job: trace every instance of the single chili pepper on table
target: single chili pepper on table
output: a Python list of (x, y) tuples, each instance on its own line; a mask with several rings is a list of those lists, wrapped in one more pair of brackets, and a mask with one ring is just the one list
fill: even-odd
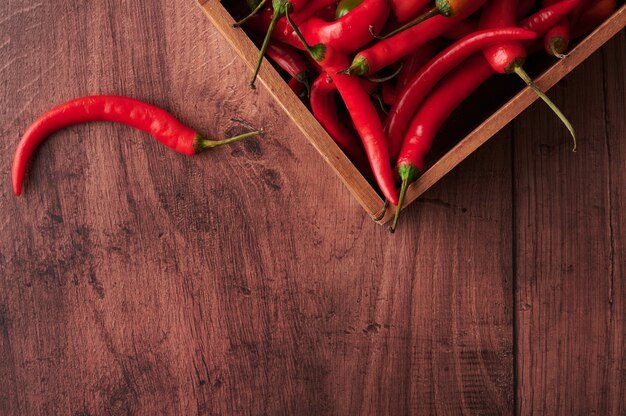
[(438, 82), (448, 73), (474, 54), (479, 52), (487, 47), (513, 40), (532, 40), (537, 38), (536, 34), (530, 30), (514, 27), (479, 31), (460, 40), (444, 50), (436, 56), (417, 72), (406, 87), (400, 92), (390, 112), (385, 125), (385, 130), (389, 140), (389, 151), (393, 161), (398, 156), (406, 129), (411, 118), (417, 110), (421, 102)]
[(372, 74), (377, 72), (381, 69), (394, 63), (420, 48), (424, 43), (437, 38), (452, 28), (459, 22), (463, 20), (475, 12), (484, 4), (486, 0), (475, 0), (466, 8), (464, 12), (454, 17), (448, 18), (441, 16), (436, 16), (423, 22), (418, 26), (414, 26), (390, 38), (383, 40), (364, 50), (359, 52), (354, 58), (350, 67), (342, 72), (346, 74), (363, 76)]
[(273, 40), (269, 42), (267, 50), (267, 55), (286, 72), (305, 86), (308, 92), (310, 92), (310, 84), (308, 77), (311, 68), (305, 59), (301, 56), (297, 50), (289, 45)]
[(405, 136), (396, 167), (402, 183), (399, 199), (394, 220), (390, 228), (390, 232), (395, 232), (408, 187), (413, 182), (419, 177), (424, 170), (426, 157), (438, 132), (453, 111), (464, 101), (481, 85), (495, 73), (482, 55), (476, 55), (460, 65), (437, 85), (421, 106), (413, 119)]
[(213, 141), (206, 139), (194, 130), (181, 124), (175, 117), (165, 110), (141, 101), (127, 97), (99, 95), (83, 97), (66, 102), (46, 112), (30, 125), (18, 144), (13, 160), (12, 173), (12, 179), (15, 194), (20, 196), (28, 162), (36, 149), (48, 136), (60, 129), (82, 123), (97, 121), (108, 121), (124, 124), (143, 131), (151, 135), (158, 141), (180, 153), (191, 156), (210, 148), (216, 147), (249, 137), (261, 134), (263, 131), (254, 131), (226, 139)]
[[(569, 121), (556, 105), (548, 98), (546, 94), (537, 87), (522, 67), (528, 54), (522, 42), (507, 42), (499, 45), (486, 48), (483, 52), (484, 56), (495, 71), (500, 73), (507, 74), (515, 73), (546, 103), (561, 120), (571, 134), (574, 142), (573, 150), (576, 151), (576, 134), (573, 127)], [(515, 25), (517, 4), (517, 0), (501, 0), (495, 1), (491, 0), (483, 7), (480, 25), (482, 29), (492, 29), (507, 26)]]
[(388, 153), (387, 142), (380, 119), (375, 108), (363, 86), (359, 78), (338, 74), (338, 70), (348, 64), (347, 56), (329, 46), (320, 43), (310, 46), (302, 34), (290, 19), (289, 11), (287, 11), (287, 18), (294, 28), (294, 32), (302, 42), (304, 47), (321, 66), (332, 79), (347, 108), (354, 125), (364, 145), (372, 171), (383, 194), (391, 204), (397, 204), (398, 198)]

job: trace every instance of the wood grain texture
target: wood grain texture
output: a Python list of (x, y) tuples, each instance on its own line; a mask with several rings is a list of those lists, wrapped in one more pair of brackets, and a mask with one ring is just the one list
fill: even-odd
[[(579, 151), (575, 154), (565, 151), (569, 146), (567, 133), (552, 116), (537, 105), (515, 123), (515, 172), (517, 284), (516, 304), (519, 318), (519, 414), (551, 414), (622, 415), (626, 413), (626, 336), (624, 331), (626, 287), (624, 283), (626, 255), (623, 214), (626, 207), (626, 144), (626, 86), (624, 68), (626, 64), (626, 40), (623, 32), (556, 89), (554, 97), (565, 112), (573, 115), (581, 141)], [(537, 124), (543, 127), (538, 135)]]
[[(425, 194), (403, 218), (403, 230), (393, 237), (375, 225), (265, 89), (250, 91), (246, 85), (248, 70), (192, 1), (138, 3), (134, 2), (58, 0), (39, 4), (14, 0), (0, 4), (0, 67), (3, 139), (0, 147), (0, 281), (0, 415), (243, 415), (514, 414), (515, 392), (525, 413), (555, 399), (553, 383), (531, 388), (520, 362), (517, 389), (514, 383), (514, 317), (520, 304), (513, 291), (524, 281), (514, 266), (523, 244), (515, 238), (525, 207), (512, 197), (522, 181), (519, 125), (506, 129)], [(174, 153), (135, 130), (105, 123), (77, 126), (54, 135), (38, 151), (20, 198), (13, 197), (9, 177), (12, 153), (21, 133), (40, 112), (68, 98), (95, 93), (127, 94), (167, 108), (189, 125), (218, 138), (242, 129), (232, 116), (266, 128), (267, 135), (189, 159)], [(619, 171), (607, 181), (597, 172), (605, 216), (612, 208), (611, 237), (581, 227), (579, 238), (594, 239), (599, 248), (613, 247), (613, 315), (599, 302), (579, 328), (587, 330), (597, 321), (607, 326), (594, 331), (610, 342), (602, 377), (588, 379), (591, 390), (613, 385), (606, 393), (610, 411), (618, 411), (623, 383), (623, 299), (624, 229), (618, 213), (624, 206), (624, 183)], [(611, 144), (611, 157), (593, 159), (608, 172), (618, 171), (623, 157), (623, 119), (619, 114), (619, 90), (607, 94), (587, 88), (590, 99), (607, 107), (606, 117), (587, 117), (590, 111), (574, 106), (572, 118), (585, 120), (589, 132), (609, 122), (604, 141)], [(588, 70), (603, 68), (606, 86), (618, 82), (623, 43), (612, 42)], [(571, 342), (559, 353), (580, 365), (571, 369), (595, 375), (595, 363)], [(576, 395), (560, 399), (575, 403), (570, 409), (593, 408), (604, 396)], [(528, 337), (538, 357), (553, 353), (557, 341)], [(526, 113), (524, 124), (557, 127), (542, 110)], [(573, 99), (590, 75), (585, 72), (558, 93)], [(583, 296), (592, 283), (578, 278), (565, 294)], [(545, 358), (532, 369), (554, 377)], [(575, 327), (581, 316), (562, 315), (561, 322)], [(581, 268), (590, 257), (570, 261)], [(563, 192), (554, 207), (571, 199)], [(550, 286), (548, 296), (565, 296)], [(552, 170), (559, 166), (556, 161), (545, 161)], [(537, 295), (528, 302), (546, 302)], [(559, 158), (571, 157), (564, 149)]]

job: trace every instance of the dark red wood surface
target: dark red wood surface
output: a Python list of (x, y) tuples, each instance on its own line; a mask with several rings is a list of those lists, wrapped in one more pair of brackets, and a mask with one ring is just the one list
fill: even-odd
[[(567, 133), (541, 103), (532, 107), (407, 210), (401, 229), (394, 237), (371, 221), (265, 90), (250, 91), (246, 86), (247, 71), (193, 1), (130, 2), (58, 0), (46, 3), (11, 1), (0, 3), (0, 95), (2, 99), (0, 157), (0, 275), (0, 415), (220, 415), (583, 414), (618, 415), (626, 413), (625, 303), (626, 233), (622, 218), (626, 205), (626, 79), (626, 40), (623, 32), (549, 93), (575, 122), (580, 134), (579, 153), (571, 154)], [(71, 97), (101, 93), (129, 95), (167, 108), (186, 123), (216, 138), (239, 131), (235, 116), (267, 130), (266, 136), (190, 158), (175, 154), (138, 131), (105, 123), (77, 126), (54, 135), (38, 150), (21, 198), (13, 197), (10, 182), (11, 155), (22, 132), (42, 111)]]

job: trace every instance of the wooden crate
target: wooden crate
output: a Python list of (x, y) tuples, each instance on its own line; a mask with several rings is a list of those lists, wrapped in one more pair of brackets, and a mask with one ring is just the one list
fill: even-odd
[[(387, 207), (384, 213), (384, 201), (339, 148), (306, 107), (291, 90), (271, 64), (266, 60), (261, 68), (259, 79), (324, 159), (332, 168), (371, 217), (381, 224), (388, 222), (393, 216), (395, 207)], [(408, 205), (416, 199), (534, 102), (539, 97), (527, 86), (509, 100), (442, 156), (424, 172), (420, 178), (409, 187), (404, 207)], [(535, 78), (537, 84), (544, 92), (553, 86), (626, 26), (626, 4), (572, 49), (566, 58), (556, 62)], [(259, 50), (243, 31), (232, 27), (234, 20), (218, 0), (197, 0), (209, 19), (222, 34), (251, 70), (255, 66)]]

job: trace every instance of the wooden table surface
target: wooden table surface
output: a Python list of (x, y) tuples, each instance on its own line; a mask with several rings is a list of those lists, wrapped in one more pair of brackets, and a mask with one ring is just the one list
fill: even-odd
[[(0, 415), (443, 415), (468, 414), (626, 415), (626, 228), (623, 217), (626, 206), (626, 38), (623, 31), (549, 93), (576, 124), (580, 136), (579, 151), (573, 155), (567, 133), (543, 105), (537, 103), (408, 209), (396, 236), (373, 223), (263, 88), (251, 92), (245, 84), (249, 73), (192, 0), (139, 2), (58, 0), (39, 3), (11, 0), (0, 3), (0, 82), (2, 139), (0, 143), (0, 314)], [(104, 123), (72, 127), (49, 139), (35, 156), (22, 198), (13, 197), (10, 182), (11, 157), (21, 133), (42, 111), (68, 98), (99, 93), (130, 95), (167, 108), (188, 124), (219, 138), (242, 129), (232, 117), (266, 128), (268, 135), (192, 158), (181, 157), (130, 128)]]

